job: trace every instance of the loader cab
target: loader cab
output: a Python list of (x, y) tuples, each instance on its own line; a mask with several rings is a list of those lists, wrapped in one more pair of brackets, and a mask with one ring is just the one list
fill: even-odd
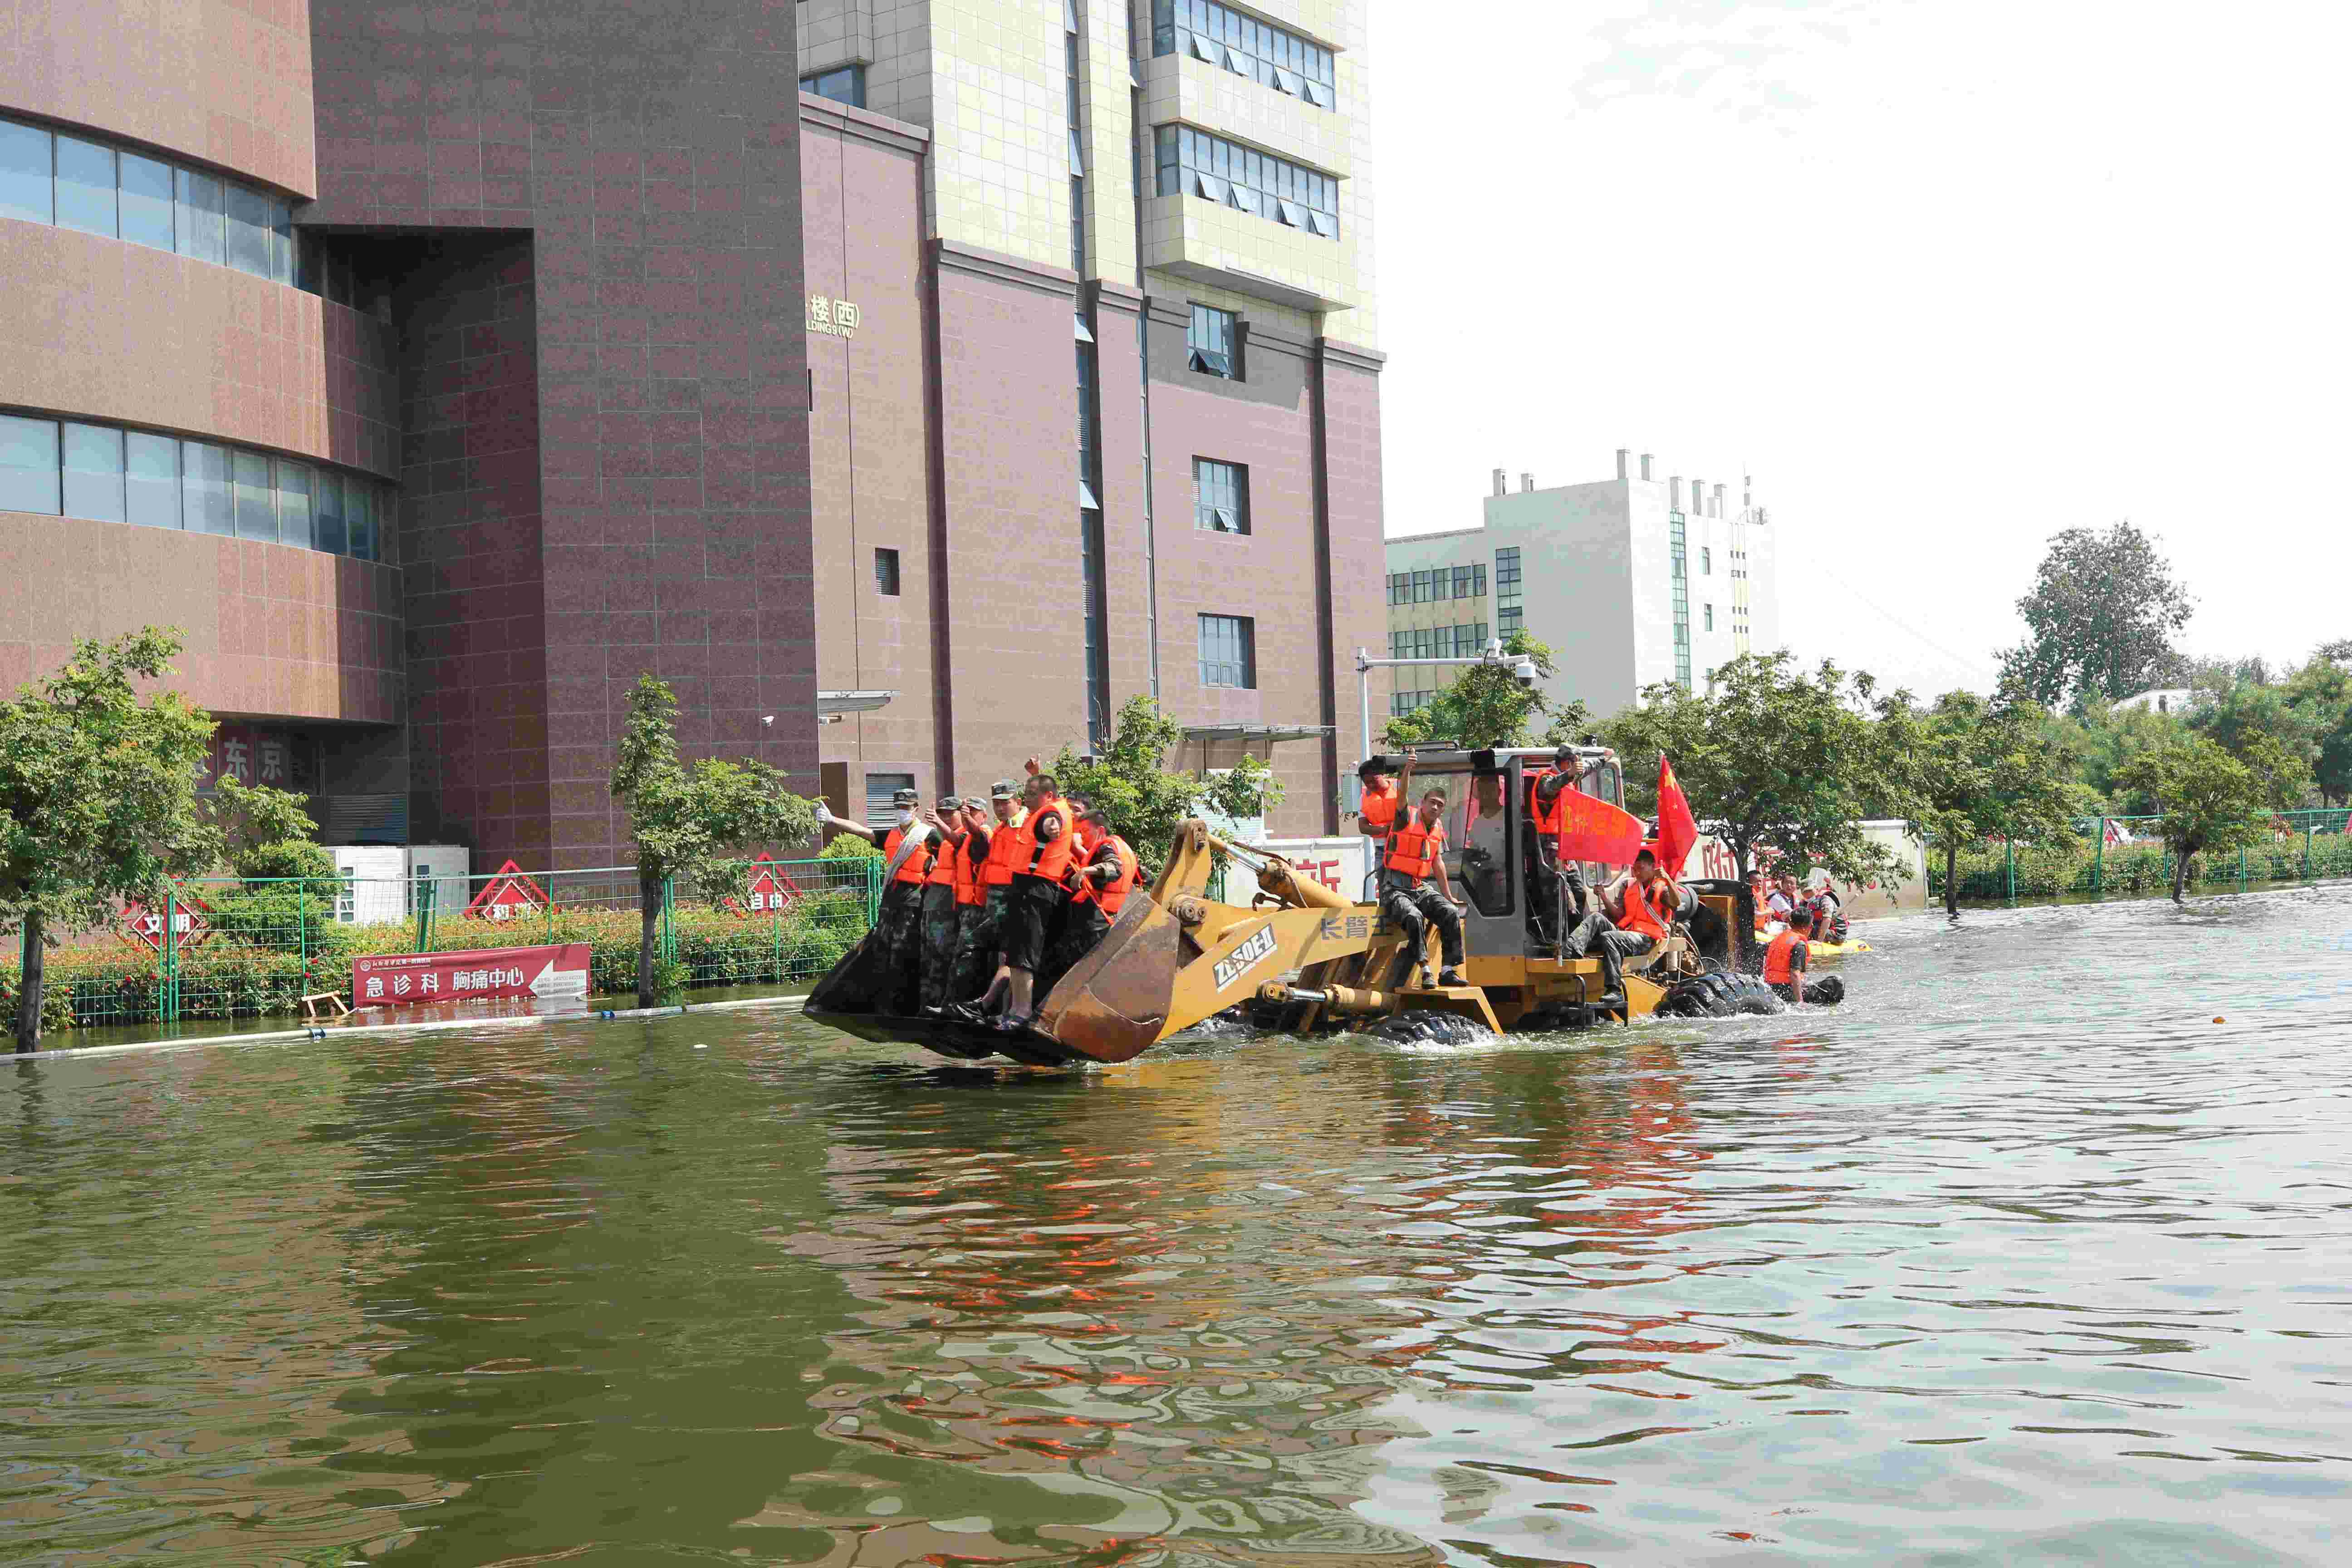
[[(1421, 752), (1416, 760), (1412, 796), (1400, 807), (1418, 810), (1421, 798), (1431, 786), (1446, 790), (1444, 870), (1457, 896), (1466, 903), (1464, 936), (1467, 956), (1526, 957), (1533, 949), (1528, 923), (1527, 868), (1530, 804), (1536, 781), (1554, 771), (1552, 748)], [(1622, 805), (1622, 771), (1613, 751), (1599, 747), (1576, 749), (1577, 790), (1614, 804)], [(1587, 881), (1599, 886), (1601, 868), (1586, 866)]]

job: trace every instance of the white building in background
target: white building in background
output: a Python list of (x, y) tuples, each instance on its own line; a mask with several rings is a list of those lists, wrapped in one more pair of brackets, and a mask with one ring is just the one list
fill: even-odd
[[(1497, 468), (1479, 528), (1387, 539), (1389, 655), (1399, 658), (1469, 655), (1522, 627), (1557, 652), (1558, 674), (1543, 689), (1555, 702), (1580, 699), (1599, 719), (1633, 703), (1643, 687), (1671, 679), (1703, 692), (1710, 671), (1745, 652), (1769, 652), (1781, 647), (1773, 529), (1744, 477), (1735, 498), (1724, 482), (1656, 473), (1654, 457), (1619, 449), (1612, 479), (1539, 489), (1528, 473), (1514, 491)], [(1459, 671), (1432, 668), (1395, 669), (1391, 712), (1402, 714), (1424, 704)]]

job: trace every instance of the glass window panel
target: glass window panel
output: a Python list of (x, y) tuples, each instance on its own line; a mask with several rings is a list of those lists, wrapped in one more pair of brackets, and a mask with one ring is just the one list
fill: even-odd
[(307, 466), (279, 459), (275, 466), (278, 536), (281, 542), (316, 548), (313, 500), (313, 471)]
[(281, 201), (273, 201), (268, 204), (270, 212), (271, 245), (271, 278), (278, 282), (290, 284), (293, 280), (293, 235), (290, 205)]
[(314, 548), (338, 555), (348, 552), (343, 498), (345, 480), (333, 471), (320, 470), (316, 476), (314, 504)]
[(275, 540), (278, 535), (271, 486), (270, 459), (265, 455), (239, 450), (233, 454), (233, 477), (236, 535), (243, 539)]
[(379, 510), (383, 492), (373, 482), (354, 479), (348, 481), (344, 488), (344, 506), (350, 554), (358, 559), (372, 561), (380, 559), (378, 530)]
[(182, 465), (184, 526), (188, 531), (231, 536), (236, 532), (229, 453), (225, 447), (187, 441), (182, 445)]
[(181, 495), (179, 468), (179, 442), (172, 437), (131, 431), (127, 437), (126, 520), (136, 524), (174, 529), (181, 527)]
[(68, 516), (106, 521), (122, 521), (125, 516), (123, 432), (115, 427), (69, 423), (64, 426), (63, 512)]
[(227, 265), (266, 279), (272, 273), (272, 203), (261, 193), (231, 183), (226, 190)]
[(45, 129), (0, 121), (0, 216), (47, 224), (54, 220), (52, 136)]
[(58, 427), (56, 422), (0, 415), (0, 510), (58, 514), (60, 495)]
[(225, 228), (222, 184), (218, 179), (185, 169), (176, 171), (175, 194), (175, 237), (178, 253), (221, 264), (225, 258)]
[(124, 151), (119, 157), (120, 199), (120, 232), (122, 238), (168, 251), (173, 248), (173, 173), (169, 164)]
[(111, 147), (63, 135), (57, 137), (56, 221), (58, 225), (111, 237), (118, 233), (116, 159)]

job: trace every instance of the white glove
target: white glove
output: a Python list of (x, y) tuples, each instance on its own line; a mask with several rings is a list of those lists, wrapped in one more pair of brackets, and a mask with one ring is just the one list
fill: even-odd
[(814, 805), (815, 819), (820, 826), (830, 825), (835, 821), (825, 802), (819, 801)]

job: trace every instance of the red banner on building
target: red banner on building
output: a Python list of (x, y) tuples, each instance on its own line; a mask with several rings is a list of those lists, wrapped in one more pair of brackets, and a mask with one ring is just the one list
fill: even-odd
[(540, 913), (551, 903), (545, 892), (510, 859), (507, 860), (462, 912), (465, 918), (503, 922)]
[(572, 943), (420, 954), (367, 955), (353, 959), (352, 1005), (360, 1009), (454, 1001), (523, 997), (543, 1000), (584, 1000), (588, 992), (589, 944)]
[[(212, 933), (208, 919), (209, 906), (184, 889), (176, 889), (171, 902), (171, 919), (177, 940), (173, 945), (183, 952), (201, 946)], [(163, 907), (151, 907), (134, 900), (125, 904), (121, 931), (125, 941), (160, 954), (164, 952), (163, 931), (165, 912)]]

